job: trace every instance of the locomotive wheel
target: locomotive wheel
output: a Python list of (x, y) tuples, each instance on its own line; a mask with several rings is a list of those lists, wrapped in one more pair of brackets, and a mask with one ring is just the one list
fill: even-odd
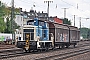
[(59, 50), (61, 48), (60, 44), (59, 46)]
[(45, 51), (49, 51), (49, 49), (50, 48), (46, 47)]
[(62, 45), (61, 48), (64, 49), (64, 45)]
[(29, 54), (31, 51), (32, 50), (29, 50)]
[(66, 48), (69, 48), (68, 44), (67, 46), (66, 44)]
[(55, 50), (55, 47), (52, 47), (52, 50)]
[(26, 54), (27, 52), (29, 51), (25, 49)]
[(74, 49), (76, 47), (74, 43), (73, 47), (74, 45)]

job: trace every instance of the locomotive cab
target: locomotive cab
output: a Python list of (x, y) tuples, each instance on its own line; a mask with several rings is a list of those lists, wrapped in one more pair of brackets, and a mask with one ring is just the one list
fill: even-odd
[(24, 25), (22, 29), (21, 37), (22, 38), (18, 39), (17, 43), (17, 47), (22, 48), (26, 50), (30, 50), (37, 49), (37, 44), (36, 33), (35, 29), (36, 31), (36, 27), (31, 25)]

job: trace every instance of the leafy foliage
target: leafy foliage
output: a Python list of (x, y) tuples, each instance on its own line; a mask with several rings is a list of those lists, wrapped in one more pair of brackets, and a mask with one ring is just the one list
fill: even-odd
[(6, 24), (5, 33), (10, 33), (11, 31), (11, 24), (9, 18), (7, 16), (6, 20), (7, 20)]
[(71, 21), (66, 18), (63, 18), (65, 19), (61, 19), (63, 20), (63, 24), (66, 24), (71, 25)]
[(3, 19), (3, 18), (0, 17), (0, 32), (4, 32), (5, 28), (5, 23)]
[(5, 6), (3, 4), (1, 7), (2, 2), (1, 4), (1, 0), (0, 2), (0, 32), (4, 32), (5, 28), (6, 24), (5, 26), (4, 18), (3, 17), (5, 16), (4, 11)]
[(87, 36), (88, 39), (90, 39), (90, 29), (88, 29)]
[(89, 36), (88, 31), (89, 33), (90, 29), (83, 27), (84, 28), (80, 28), (80, 34), (84, 39), (88, 38), (88, 34)]
[[(11, 7), (7, 7), (4, 5), (5, 4), (0, 1), (0, 32), (5, 32), (5, 33), (9, 33), (13, 31), (11, 30), (11, 18), (10, 17), (11, 16)], [(15, 21), (13, 21), (13, 25), (14, 25), (14, 30), (15, 28), (18, 28), (17, 24), (15, 23)], [(19, 8), (15, 8), (15, 12), (14, 12), (16, 14), (16, 13), (19, 13)], [(4, 22), (4, 17), (6, 17), (6, 23)], [(14, 15), (14, 16), (16, 16)], [(15, 18), (15, 17), (14, 17)]]

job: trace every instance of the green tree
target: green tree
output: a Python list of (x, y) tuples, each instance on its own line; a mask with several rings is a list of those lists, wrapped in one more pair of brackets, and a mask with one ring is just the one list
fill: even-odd
[(71, 25), (71, 21), (66, 18), (63, 18), (65, 19), (61, 19), (63, 20), (63, 24), (66, 24)]
[(5, 11), (4, 13), (5, 7), (5, 5), (4, 7), (3, 3), (0, 2), (0, 5), (1, 3), (2, 5), (1, 4), (0, 7), (0, 32), (2, 33), (3, 31), (3, 34), (6, 27), (6, 25), (4, 21)]
[(89, 29), (85, 27), (81, 28), (80, 29), (80, 35), (85, 39), (88, 37)]
[(10, 33), (11, 32), (10, 25), (11, 27), (9, 17), (7, 17), (6, 20), (6, 24), (5, 33)]
[[(0, 32), (10, 33), (11, 31), (11, 21), (10, 17), (11, 13), (11, 7), (7, 7), (4, 5), (5, 4), (0, 1)], [(14, 29), (20, 27), (18, 26), (17, 25), (15, 22), (16, 21), (13, 21), (13, 25)], [(14, 13), (16, 14), (19, 13), (19, 8), (15, 8), (14, 12), (15, 11)], [(2, 18), (6, 16), (7, 18), (6, 19), (6, 23), (4, 22), (4, 18)], [(15, 14), (14, 17), (15, 19)]]
[(0, 19), (0, 32), (3, 33), (5, 29), (5, 23), (3, 18), (1, 16)]

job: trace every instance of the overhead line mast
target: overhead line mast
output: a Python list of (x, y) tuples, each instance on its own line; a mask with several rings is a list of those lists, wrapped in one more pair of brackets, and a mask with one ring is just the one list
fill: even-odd
[(67, 8), (61, 8), (64, 9), (64, 18), (66, 18), (66, 9), (69, 9)]
[(47, 0), (49, 1), (44, 1), (44, 3), (48, 3), (47, 14), (48, 12), (48, 18), (49, 16), (49, 4), (54, 2), (52, 1)]
[(13, 43), (13, 39), (14, 41), (13, 35), (14, 37), (13, 33), (14, 29), (13, 31), (13, 25), (14, 13), (14, 0), (12, 0), (11, 12), (11, 27), (12, 39), (12, 45)]
[(74, 27), (75, 25), (75, 21), (76, 15), (72, 15), (74, 16)]

